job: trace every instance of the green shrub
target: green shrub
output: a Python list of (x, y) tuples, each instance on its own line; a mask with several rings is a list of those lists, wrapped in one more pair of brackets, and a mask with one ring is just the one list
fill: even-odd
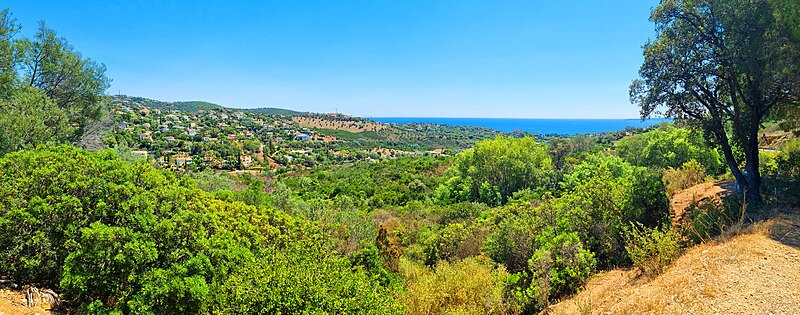
[(553, 165), (546, 145), (538, 143), (532, 137), (516, 138), (510, 137), (506, 138), (498, 136), (494, 139), (481, 141), (476, 143), (473, 150), (462, 151), (457, 157), (452, 167), (454, 176), (436, 190), (436, 195), (443, 203), (456, 201), (478, 201), (491, 205), (504, 204), (514, 192), (527, 188), (535, 191), (542, 192), (550, 190), (553, 183)]
[(710, 174), (721, 174), (724, 170), (724, 156), (716, 149), (709, 146), (703, 138), (703, 134), (669, 125), (648, 132), (624, 138), (615, 143), (615, 148), (621, 158), (630, 163), (637, 166), (643, 166), (656, 169), (677, 168), (692, 160), (698, 161)]
[(400, 271), (406, 280), (406, 290), (398, 293), (398, 298), (403, 305), (407, 314), (505, 314), (514, 313), (504, 298), (506, 280), (508, 275), (503, 267), (495, 268), (483, 258), (473, 257), (464, 260), (451, 263), (443, 260), (432, 269), (423, 265), (417, 264), (404, 258), (400, 260)]
[(680, 254), (680, 247), (677, 233), (673, 230), (664, 228), (649, 228), (639, 224), (632, 224), (626, 233), (625, 246), (626, 250), (634, 265), (642, 271), (645, 275), (652, 276), (657, 275), (668, 267)]
[(691, 160), (677, 169), (671, 167), (665, 170), (662, 179), (665, 185), (668, 194), (673, 195), (682, 190), (704, 182), (706, 175), (706, 171), (704, 167), (694, 160)]
[(430, 266), (436, 265), (441, 260), (459, 260), (480, 254), (487, 232), (485, 227), (480, 226), (473, 224), (467, 225), (463, 223), (453, 223), (447, 225), (440, 230), (434, 233), (427, 239), (423, 241), (423, 246), (426, 258), (425, 263)]
[[(528, 261), (529, 269), (519, 277), (515, 278), (517, 288), (515, 295), (517, 305), (527, 313), (538, 311), (547, 307), (551, 301), (575, 292), (588, 279), (597, 264), (593, 253), (583, 248), (583, 244), (578, 237), (577, 233), (564, 233), (556, 235), (546, 233), (545, 242), (534, 253)], [(518, 285), (528, 282), (527, 287)], [(528, 275), (531, 279), (525, 279)]]
[(0, 264), (0, 276), (21, 283), (51, 288), (60, 293), (70, 308), (82, 313), (165, 314), (230, 313), (396, 313), (398, 309), (390, 293), (375, 279), (333, 250), (332, 242), (311, 222), (263, 205), (253, 206), (240, 202), (228, 202), (231, 192), (217, 191), (215, 196), (200, 190), (190, 177), (157, 170), (142, 161), (132, 164), (120, 160), (113, 151), (88, 152), (72, 147), (59, 147), (45, 150), (13, 152), (0, 158)]
[(800, 140), (791, 140), (783, 144), (779, 153), (776, 158), (777, 162), (777, 168), (780, 173), (785, 176), (800, 177)]

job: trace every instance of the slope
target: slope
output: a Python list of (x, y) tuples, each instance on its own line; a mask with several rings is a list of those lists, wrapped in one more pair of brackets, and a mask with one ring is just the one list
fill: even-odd
[(770, 220), (747, 227), (735, 235), (710, 243), (703, 244), (690, 248), (665, 272), (653, 279), (645, 279), (634, 269), (609, 271), (591, 279), (582, 292), (551, 307), (548, 311), (552, 314), (800, 314), (800, 213), (796, 210), (783, 210)]

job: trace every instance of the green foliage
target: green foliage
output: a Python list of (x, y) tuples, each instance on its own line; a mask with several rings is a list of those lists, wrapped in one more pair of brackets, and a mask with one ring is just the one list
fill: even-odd
[(698, 163), (713, 174), (719, 174), (724, 171), (724, 158), (718, 150), (707, 145), (701, 133), (682, 128), (678, 128), (671, 125), (667, 126), (644, 133), (623, 138), (614, 144), (615, 149), (620, 157), (627, 162), (634, 165), (658, 169), (677, 168), (693, 160)]
[(69, 124), (69, 119), (65, 111), (58, 107), (52, 99), (39, 89), (28, 86), (24, 86), (11, 92), (10, 99), (0, 99), (0, 127), (3, 131), (0, 135), (0, 155), (17, 150), (30, 149), (40, 144), (65, 142), (74, 130)]
[(451, 263), (444, 261), (440, 263), (432, 270), (425, 266), (404, 259), (400, 260), (400, 271), (406, 280), (407, 289), (399, 294), (398, 298), (405, 307), (406, 314), (504, 314), (513, 313), (513, 308), (504, 300), (505, 282), (508, 275), (503, 268), (493, 268), (489, 263), (479, 257), (466, 259)]
[(475, 224), (455, 223), (444, 225), (441, 230), (437, 231), (431, 235), (423, 242), (423, 246), (426, 257), (425, 263), (430, 266), (434, 266), (441, 260), (458, 260), (479, 255), (487, 233), (486, 227)]
[(800, 140), (792, 140), (786, 142), (781, 146), (780, 151), (776, 158), (777, 165), (777, 169), (782, 175), (800, 178)]
[(201, 173), (196, 173), (192, 175), (198, 187), (204, 191), (211, 193), (222, 190), (232, 190), (234, 185), (234, 181), (228, 174), (224, 173), (217, 174), (209, 172), (205, 172)]
[(516, 302), (521, 305), (523, 309), (534, 310), (546, 307), (553, 298), (573, 293), (586, 281), (593, 270), (596, 263), (593, 253), (585, 249), (577, 234), (573, 232), (555, 235), (549, 235), (551, 238), (544, 242), (540, 248), (536, 250), (528, 262), (531, 277), (529, 287), (515, 291)]
[(310, 175), (299, 176), (295, 175), (281, 177), (281, 181), (293, 191), (302, 199), (308, 201), (316, 199), (332, 199), (340, 195), (346, 195), (355, 200), (367, 200), (366, 205), (375, 208), (391, 206), (402, 206), (411, 201), (426, 201), (430, 196), (431, 192), (430, 187), (436, 187), (439, 181), (438, 177), (432, 175), (447, 162), (443, 159), (435, 157), (404, 157), (375, 163), (357, 163), (353, 165), (342, 167), (321, 167), (313, 170)]
[(219, 312), (227, 314), (328, 314), (398, 314), (400, 310), (398, 306), (379, 284), (362, 271), (353, 271), (349, 260), (331, 256), (310, 243), (295, 242), (288, 249), (277, 249), (262, 258), (246, 263), (238, 269), (221, 285), (221, 294), (214, 301)]
[(252, 206), (239, 202), (224, 201), (200, 190), (189, 177), (178, 177), (141, 162), (131, 164), (118, 159), (112, 150), (90, 153), (70, 147), (59, 147), (53, 149), (11, 153), (0, 159), (0, 237), (3, 249), (0, 253), (0, 275), (21, 282), (57, 289), (78, 310), (84, 312), (161, 313), (316, 313), (395, 313), (397, 308), (386, 290), (372, 277), (359, 268), (354, 269), (349, 260), (332, 252), (331, 244), (313, 224), (266, 206)]
[(649, 228), (639, 224), (632, 224), (626, 233), (625, 247), (634, 265), (642, 271), (644, 275), (654, 276), (660, 273), (664, 270), (679, 256), (680, 252), (679, 236), (675, 231), (664, 227), (658, 228)]
[(679, 168), (675, 169), (671, 167), (665, 170), (662, 179), (665, 185), (668, 194), (672, 195), (682, 190), (701, 183), (705, 181), (706, 173), (705, 168), (694, 160), (690, 160)]
[(551, 159), (546, 145), (537, 143), (532, 137), (516, 138), (510, 137), (506, 138), (498, 136), (494, 139), (481, 141), (475, 144), (474, 149), (461, 152), (454, 163), (453, 168), (455, 175), (446, 182), (444, 187), (437, 189), (438, 198), (445, 203), (461, 201), (480, 201), (490, 205), (497, 205), (503, 203), (517, 190), (528, 189), (541, 193), (548, 190), (552, 183), (553, 168)]
[(584, 211), (586, 217), (583, 223), (593, 225), (585, 230), (589, 231), (588, 247), (597, 254), (600, 261), (609, 265), (624, 261), (623, 257), (621, 231), (630, 222), (639, 222), (647, 226), (656, 226), (669, 218), (669, 205), (663, 184), (658, 174), (641, 167), (634, 167), (615, 156), (591, 155), (584, 161), (574, 167), (571, 173), (566, 175), (562, 185), (567, 192), (565, 198)]
[(549, 302), (564, 295), (573, 293), (587, 278), (596, 265), (595, 255), (583, 244), (590, 233), (579, 224), (587, 215), (579, 208), (574, 207), (564, 199), (550, 198), (537, 206), (513, 205), (511, 211), (517, 214), (508, 216), (499, 223), (493, 233), (489, 235), (484, 245), (484, 250), (493, 260), (505, 266), (514, 275), (510, 278), (515, 303), (526, 312), (535, 312), (546, 306)]
[(0, 154), (17, 150), (34, 147), (39, 144), (51, 143), (63, 143), (78, 139), (88, 124), (100, 118), (103, 108), (103, 95), (108, 86), (109, 80), (105, 76), (105, 67), (81, 56), (64, 38), (58, 37), (54, 30), (46, 28), (42, 21), (33, 38), (14, 38), (21, 26), (17, 24), (6, 8), (0, 14), (0, 78), (0, 129), (4, 130), (0, 138)]

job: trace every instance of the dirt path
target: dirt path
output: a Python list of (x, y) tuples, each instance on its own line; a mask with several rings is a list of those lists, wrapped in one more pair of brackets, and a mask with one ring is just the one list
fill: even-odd
[(25, 296), (21, 291), (12, 290), (3, 288), (0, 291), (0, 315), (31, 315), (40, 314), (38, 315), (57, 314), (50, 311), (50, 306), (48, 303), (44, 302), (33, 307), (27, 308)]
[(703, 244), (690, 248), (666, 271), (653, 280), (640, 277), (637, 270), (614, 270), (598, 275), (591, 279), (582, 292), (570, 299), (560, 302), (549, 309), (552, 314), (800, 314), (800, 228), (800, 211), (787, 211), (766, 222), (751, 226), (744, 233), (726, 240)]
[(712, 182), (707, 182), (699, 184), (683, 190), (677, 193), (670, 198), (670, 205), (672, 213), (673, 223), (680, 225), (686, 217), (687, 211), (691, 206), (706, 202), (720, 202), (723, 197), (733, 192), (735, 188), (735, 181), (729, 179), (728, 181)]

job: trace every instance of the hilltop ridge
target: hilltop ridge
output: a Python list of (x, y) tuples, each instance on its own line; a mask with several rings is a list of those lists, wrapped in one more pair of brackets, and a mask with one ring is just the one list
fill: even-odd
[(178, 110), (180, 111), (194, 113), (200, 110), (209, 110), (220, 109), (235, 110), (267, 115), (280, 115), (291, 116), (309, 114), (306, 112), (302, 112), (288, 109), (272, 107), (244, 108), (229, 107), (214, 103), (205, 101), (183, 101), (167, 102), (138, 96), (118, 95), (110, 96), (110, 103), (117, 103), (125, 101), (132, 102), (145, 106), (165, 110)]

